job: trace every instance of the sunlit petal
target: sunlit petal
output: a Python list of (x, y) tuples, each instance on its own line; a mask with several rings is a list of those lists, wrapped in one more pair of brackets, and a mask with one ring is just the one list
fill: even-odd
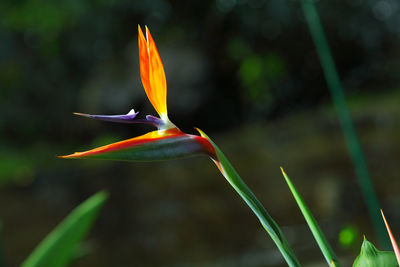
[(145, 37), (144, 36), (140, 26), (138, 24), (138, 37), (139, 55), (140, 71), (142, 83), (146, 93), (147, 94), (150, 101), (152, 102), (150, 96), (149, 96), (151, 92), (151, 87), (149, 79), (149, 52), (147, 42)]
[(151, 102), (159, 114), (161, 118), (167, 115), (167, 107), (166, 103), (167, 87), (165, 74), (162, 62), (154, 41), (147, 27), (146, 28), (146, 33), (149, 50), (149, 61), (150, 65), (149, 78), (152, 90)]
[(166, 79), (164, 70), (161, 59), (153, 39), (147, 27), (146, 28), (146, 39), (144, 36), (140, 26), (138, 26), (139, 35), (138, 39), (139, 43), (139, 49), (140, 69), (142, 82), (147, 95), (150, 101), (155, 109), (162, 119), (168, 120), (166, 98), (167, 90)]

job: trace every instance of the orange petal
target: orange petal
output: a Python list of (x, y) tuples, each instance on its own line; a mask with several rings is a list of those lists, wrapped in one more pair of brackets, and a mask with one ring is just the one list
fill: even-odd
[(138, 37), (139, 53), (140, 71), (142, 83), (147, 95), (149, 95), (148, 91), (149, 92), (151, 92), (151, 87), (149, 79), (149, 55), (147, 42), (139, 25), (138, 26), (138, 33), (139, 31)]
[(160, 117), (163, 118), (167, 117), (167, 111), (166, 98), (167, 90), (166, 79), (164, 70), (161, 59), (153, 39), (147, 27), (146, 28), (146, 40), (141, 29), (139, 25), (138, 27), (139, 35), (138, 39), (139, 43), (139, 47), (140, 69), (142, 82), (147, 95), (154, 108), (155, 108)]

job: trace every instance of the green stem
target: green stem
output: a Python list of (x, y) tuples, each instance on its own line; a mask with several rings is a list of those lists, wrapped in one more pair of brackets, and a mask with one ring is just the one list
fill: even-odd
[(215, 148), (218, 160), (213, 160), (219, 168), (221, 172), (227, 180), (235, 190), (242, 198), (251, 209), (256, 216), (259, 220), (264, 228), (271, 237), (275, 243), (289, 266), (301, 266), (281, 230), (277, 224), (268, 213), (266, 210), (253, 193), (241, 178), (221, 151), (215, 144), (212, 140), (207, 137), (203, 132), (199, 130), (202, 136), (208, 139)]
[(327, 82), (339, 119), (345, 138), (350, 155), (354, 165), (355, 170), (368, 211), (381, 245), (387, 249), (390, 248), (390, 242), (386, 236), (385, 227), (380, 217), (379, 209), (380, 207), (369, 173), (366, 161), (356, 133), (346, 101), (345, 95), (330, 51), (329, 45), (324, 33), (315, 4), (313, 0), (301, 0), (302, 6), (311, 35), (316, 47), (317, 51)]

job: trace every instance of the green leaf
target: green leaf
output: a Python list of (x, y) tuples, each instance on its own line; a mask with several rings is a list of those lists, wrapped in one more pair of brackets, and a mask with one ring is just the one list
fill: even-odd
[(360, 254), (353, 263), (353, 267), (378, 267), (382, 266), (387, 267), (396, 267), (398, 266), (395, 254), (389, 251), (381, 251), (377, 250), (375, 246), (371, 243), (364, 237), (364, 240), (362, 245)]
[(57, 267), (66, 266), (73, 256), (74, 251), (78, 245), (92, 226), (102, 206), (107, 198), (107, 194), (105, 192), (101, 191), (91, 197), (77, 207), (40, 243), (26, 260), (22, 263), (21, 267)]
[(302, 0), (301, 2), (305, 17), (314, 43), (316, 47), (319, 58), (332, 98), (346, 142), (350, 156), (353, 162), (354, 168), (368, 212), (380, 242), (383, 247), (390, 249), (390, 242), (386, 235), (386, 229), (380, 217), (380, 213), (379, 209), (380, 205), (369, 172), (366, 160), (360, 144), (354, 124), (346, 101), (346, 97), (330, 49), (318, 12), (315, 2), (315, 0)]
[(245, 183), (221, 151), (215, 144), (205, 133), (198, 129), (202, 137), (206, 138), (213, 146), (216, 152), (217, 159), (213, 159), (220, 171), (234, 189), (251, 209), (260, 221), (263, 227), (267, 232), (275, 243), (289, 266), (300, 266), (298, 261), (290, 246), (287, 242), (283, 233), (277, 224)]
[(328, 264), (332, 266), (340, 266), (338, 259), (319, 226), (317, 222), (313, 216), (311, 212), (303, 200), (301, 196), (292, 182), (285, 172), (281, 166), (281, 170), (284, 177), (302, 213), (310, 229)]

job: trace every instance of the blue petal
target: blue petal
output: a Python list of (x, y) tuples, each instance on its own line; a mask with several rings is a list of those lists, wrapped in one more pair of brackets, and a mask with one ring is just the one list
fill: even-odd
[(82, 113), (73, 113), (76, 115), (105, 121), (130, 124), (131, 123), (140, 123), (154, 125), (152, 126), (158, 127), (164, 124), (164, 122), (160, 119), (156, 117), (149, 115), (146, 116), (146, 119), (136, 119), (138, 112), (135, 112), (133, 108), (129, 113), (122, 115), (94, 115)]

